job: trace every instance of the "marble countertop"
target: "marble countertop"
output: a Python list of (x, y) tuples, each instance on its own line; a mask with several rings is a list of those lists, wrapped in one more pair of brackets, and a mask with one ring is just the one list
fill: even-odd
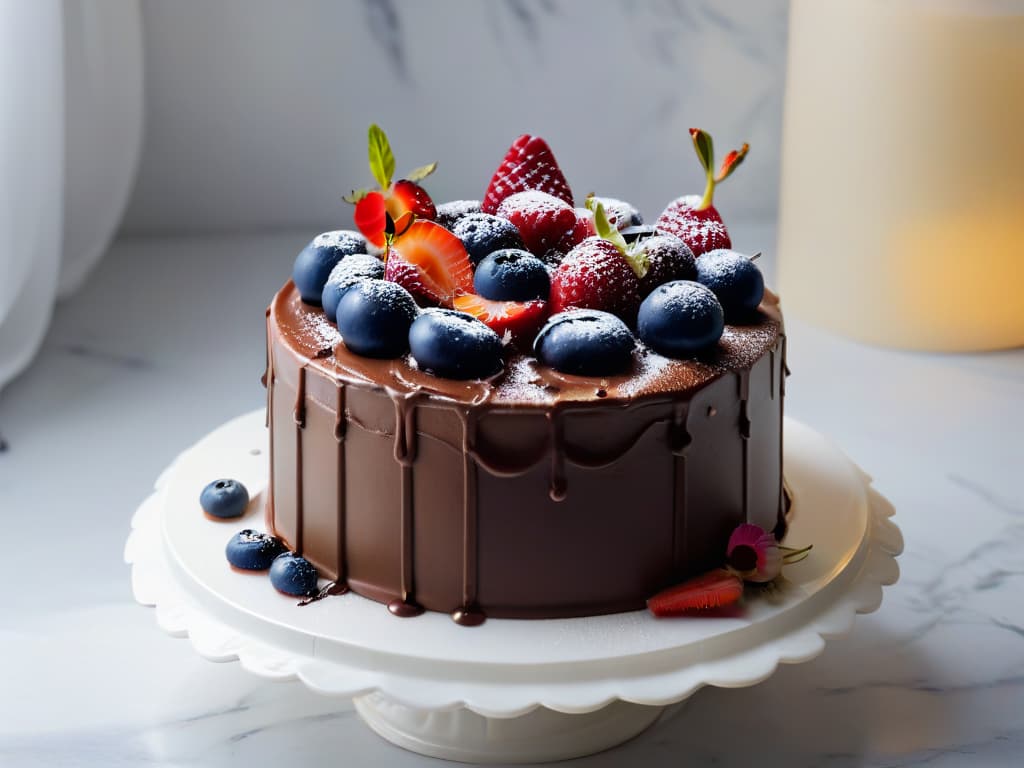
[[(156, 628), (153, 612), (134, 604), (122, 552), (131, 514), (168, 461), (211, 428), (262, 403), (263, 311), (309, 233), (244, 237), (120, 240), (80, 293), (60, 307), (35, 365), (0, 394), (0, 512), (11, 546), (3, 555), (7, 587), (0, 623), (0, 764), (8, 767), (273, 765), (437, 765), (386, 743), (361, 724), (349, 704), (308, 692), (301, 684), (264, 682), (233, 664), (212, 664)], [(853, 344), (788, 318), (792, 375), (787, 392), (787, 412), (828, 435), (875, 478), (875, 486), (893, 501), (906, 542), (900, 582), (887, 590), (880, 612), (858, 619), (851, 634), (830, 641), (824, 654), (810, 663), (784, 667), (757, 687), (739, 690), (703, 689), (679, 713), (628, 744), (573, 765), (718, 766), (1009, 766), (1024, 763), (1024, 498), (1020, 480), (1024, 462), (1024, 350), (980, 355), (939, 356), (875, 349)], [(753, 249), (775, 240), (770, 226), (734, 226), (737, 245)]]

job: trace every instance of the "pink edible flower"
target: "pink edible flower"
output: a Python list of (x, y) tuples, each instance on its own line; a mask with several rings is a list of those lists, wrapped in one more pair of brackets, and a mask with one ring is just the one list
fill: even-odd
[(778, 544), (773, 534), (754, 524), (745, 523), (738, 526), (733, 532), (729, 540), (726, 553), (728, 565), (746, 580), (754, 582), (767, 582), (773, 580), (780, 574), (783, 561), (783, 557)]

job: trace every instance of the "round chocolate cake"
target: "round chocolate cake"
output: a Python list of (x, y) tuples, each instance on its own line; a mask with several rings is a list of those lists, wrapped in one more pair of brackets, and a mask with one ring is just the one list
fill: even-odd
[[(666, 295), (655, 302), (654, 285), (641, 290), (628, 268), (640, 251), (615, 233), (637, 222), (611, 220), (601, 205), (591, 206), (602, 240), (579, 226), (559, 253), (506, 204), (518, 196), (507, 166), (523, 139), (512, 147), (484, 200), (485, 210), (495, 188), (504, 196), (492, 208), (515, 224), (551, 276), (550, 294), (523, 303), (473, 295), (474, 248), (490, 234), (464, 235), (455, 255), (445, 249), (464, 216), (484, 215), (470, 203), (446, 227), (429, 220), (397, 233), (388, 199), (385, 279), (404, 286), (418, 303), (458, 309), (413, 309), (414, 317), (430, 316), (428, 345), (381, 352), (391, 324), (360, 338), (349, 316), (379, 292), (343, 287), (340, 304), (329, 307), (323, 236), (312, 242), (267, 310), (267, 416), (271, 446), (271, 477), (267, 510), (269, 530), (334, 582), (327, 592), (349, 590), (385, 604), (399, 617), (427, 610), (449, 612), (459, 624), (478, 624), (487, 616), (532, 619), (591, 615), (639, 609), (659, 590), (720, 564), (730, 532), (745, 522), (772, 532), (785, 520), (781, 457), (786, 344), (777, 299), (759, 284), (754, 302), (740, 313), (718, 274), (700, 278), (703, 255), (683, 265), (711, 289), (667, 273)], [(549, 326), (603, 301), (629, 341), (624, 359), (601, 371), (608, 340), (577, 332), (568, 338), (574, 358), (541, 348), (536, 324), (526, 333), (508, 320), (541, 311)], [(626, 279), (615, 278), (613, 302), (566, 264), (621, 257)], [(441, 376), (438, 371), (450, 339), (468, 339)], [(705, 326), (692, 328), (701, 312), (719, 323), (709, 343)], [(661, 353), (694, 339), (704, 346), (691, 354)], [(698, 290), (710, 297), (694, 307), (685, 302)], [(556, 199), (584, 223), (586, 214)], [(366, 274), (350, 283), (386, 281)], [(636, 275), (654, 270), (653, 256)], [(315, 296), (324, 285), (324, 308)]]

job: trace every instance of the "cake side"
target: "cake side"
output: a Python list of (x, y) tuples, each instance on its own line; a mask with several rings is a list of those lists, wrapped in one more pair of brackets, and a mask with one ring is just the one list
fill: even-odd
[(420, 372), (405, 358), (377, 362), (350, 354), (319, 309), (302, 304), (290, 283), (277, 295), (268, 312), (268, 418), (272, 442), (268, 521), (272, 530), (330, 578), (405, 615), (424, 608), (448, 612), (463, 623), (475, 623), (487, 616), (529, 618), (589, 615), (641, 608), (651, 593), (718, 562), (730, 532), (743, 521), (774, 529), (783, 512), (781, 455), (785, 344), (776, 300), (769, 293), (751, 324), (728, 328), (717, 351), (699, 360), (670, 360), (641, 350), (632, 372), (602, 379), (565, 376), (514, 356), (500, 375), (488, 381), (449, 381)]

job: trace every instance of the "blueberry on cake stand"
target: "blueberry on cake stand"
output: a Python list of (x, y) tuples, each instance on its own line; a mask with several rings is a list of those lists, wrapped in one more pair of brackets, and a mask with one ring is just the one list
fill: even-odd
[[(173, 636), (188, 637), (199, 654), (214, 661), (240, 661), (250, 672), (273, 679), (299, 679), (316, 692), (350, 698), (364, 721), (385, 739), (414, 752), (460, 761), (522, 763), (577, 757), (610, 748), (636, 735), (702, 686), (744, 687), (766, 679), (779, 664), (808, 661), (823, 651), (824, 638), (848, 631), (856, 614), (877, 610), (884, 586), (896, 582), (902, 541), (890, 504), (870, 486), (870, 479), (824, 438), (799, 422), (786, 420), (784, 467), (793, 501), (789, 539), (815, 545), (809, 558), (786, 568), (785, 579), (773, 590), (748, 596), (742, 611), (726, 616), (658, 619), (644, 611), (585, 618), (530, 621), (493, 619), (476, 628), (459, 627), (445, 614), (429, 612), (410, 621), (398, 620), (376, 603), (351, 593), (296, 608), (296, 600), (276, 593), (267, 579), (238, 573), (225, 566), (224, 547), (236, 527), (262, 529), (267, 469), (263, 410), (227, 422), (180, 455), (157, 480), (155, 492), (137, 509), (126, 548), (136, 600), (155, 609), (159, 626)], [(215, 475), (237, 478), (249, 489), (253, 502), (235, 527), (206, 518), (198, 509), (196, 493)]]

